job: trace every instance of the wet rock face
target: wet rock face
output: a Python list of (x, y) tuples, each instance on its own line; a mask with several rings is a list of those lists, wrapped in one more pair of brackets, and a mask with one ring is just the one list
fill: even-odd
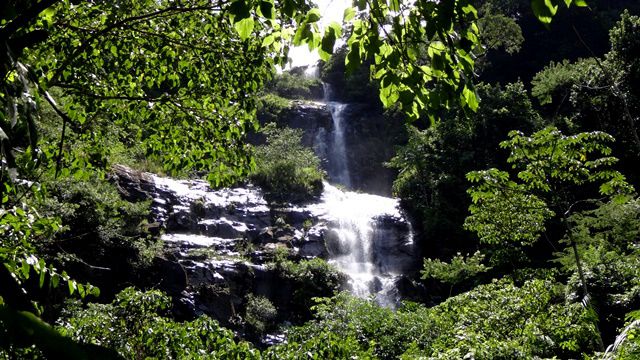
[[(123, 167), (114, 167), (113, 178), (123, 193), (141, 199), (152, 199), (153, 220), (158, 228), (162, 228), (167, 258), (160, 262), (165, 265), (166, 271), (158, 271), (165, 280), (158, 279), (164, 290), (178, 300), (184, 311), (196, 315), (204, 313), (213, 316), (224, 324), (231, 326), (244, 305), (246, 295), (252, 293), (268, 297), (281, 312), (288, 311), (294, 289), (269, 264), (277, 253), (286, 253), (289, 259), (298, 260), (320, 257), (331, 261), (337, 257), (343, 257), (354, 251), (354, 244), (345, 240), (343, 213), (335, 210), (343, 204), (329, 201), (330, 196), (357, 198), (365, 195), (343, 192), (325, 183), (325, 194), (320, 202), (303, 206), (282, 206), (270, 209), (259, 188), (250, 186), (212, 190), (205, 181), (193, 180), (175, 180), (137, 172)], [(365, 260), (374, 266), (374, 279), (367, 285), (372, 292), (389, 291), (389, 286), (399, 274), (404, 274), (415, 270), (410, 226), (394, 208), (394, 200), (386, 199), (390, 211), (370, 220), (370, 226), (374, 231), (367, 235), (371, 245), (370, 259)], [(178, 286), (169, 284), (176, 269), (182, 269)]]
[[(395, 171), (384, 166), (394, 154), (397, 146), (406, 143), (407, 135), (403, 127), (398, 125), (403, 119), (397, 116), (383, 114), (381, 110), (368, 104), (356, 103), (349, 103), (344, 107), (343, 122), (344, 142), (351, 181), (351, 188), (371, 193), (387, 196), (391, 195), (391, 186), (396, 175)], [(335, 148), (333, 137), (335, 129), (330, 108), (326, 103), (309, 101), (294, 100), (291, 108), (281, 113), (276, 120), (279, 126), (285, 126), (303, 130), (303, 144), (313, 149), (316, 154), (323, 160), (323, 167), (331, 176), (332, 162), (332, 152)], [(263, 144), (265, 139), (261, 136), (256, 134), (249, 137), (252, 144)], [(261, 122), (263, 126), (268, 120), (262, 118)]]

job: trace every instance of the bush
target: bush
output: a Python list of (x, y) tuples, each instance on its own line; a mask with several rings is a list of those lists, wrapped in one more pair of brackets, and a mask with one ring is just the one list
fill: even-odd
[(436, 279), (442, 282), (450, 285), (450, 297), (453, 290), (454, 285), (458, 284), (475, 277), (479, 274), (491, 269), (483, 264), (485, 256), (477, 250), (474, 254), (465, 256), (459, 253), (454, 256), (449, 263), (444, 262), (437, 259), (433, 259), (425, 258), (423, 268), (421, 275), (421, 279)]
[(591, 314), (578, 303), (565, 303), (552, 282), (539, 280), (527, 281), (519, 288), (508, 280), (499, 280), (454, 297), (437, 306), (430, 308), (415, 304), (406, 304), (395, 312), (363, 299), (358, 299), (344, 293), (332, 299), (324, 299), (316, 307), (315, 320), (293, 330), (289, 337), (294, 342), (303, 342), (320, 334), (333, 333), (344, 339), (356, 338), (361, 346), (353, 351), (368, 350), (381, 359), (396, 359), (404, 354), (408, 358), (460, 359), (465, 357), (483, 359), (527, 359), (542, 357), (576, 358), (582, 353), (592, 352), (596, 347), (596, 331)]
[(204, 316), (188, 322), (177, 322), (166, 316), (172, 300), (158, 290), (142, 292), (128, 288), (121, 292), (111, 304), (89, 304), (85, 310), (76, 305), (70, 307), (66, 312), (58, 327), (61, 333), (83, 343), (99, 344), (117, 350), (125, 359), (187, 359), (223, 358), (244, 359), (260, 359), (259, 351), (252, 349), (248, 343), (235, 341), (233, 333), (219, 326), (216, 321)]
[(150, 202), (144, 201), (134, 203), (123, 200), (115, 186), (96, 176), (85, 180), (77, 180), (73, 178), (50, 180), (46, 183), (48, 195), (39, 206), (39, 210), (43, 215), (59, 217), (65, 230), (45, 242), (39, 244), (40, 251), (52, 258), (71, 274), (84, 281), (88, 281), (98, 286), (109, 296), (122, 289), (122, 283), (130, 283), (136, 280), (131, 274), (142, 275), (141, 269), (151, 265), (152, 260), (162, 251), (162, 243), (157, 237), (150, 234), (145, 227), (150, 210)]
[(266, 360), (296, 360), (319, 359), (356, 359), (363, 360), (375, 358), (370, 350), (363, 348), (354, 337), (350, 336), (345, 338), (335, 334), (327, 332), (323, 332), (301, 341), (289, 341), (285, 344), (274, 346), (265, 351), (263, 357)]
[(344, 275), (331, 265), (321, 258), (315, 258), (298, 262), (287, 260), (280, 255), (271, 266), (276, 272), (279, 278), (290, 284), (293, 291), (290, 305), (294, 313), (298, 315), (300, 320), (308, 319), (311, 315), (311, 308), (314, 303), (313, 299), (317, 297), (327, 297), (334, 296), (344, 281)]
[(249, 332), (254, 334), (260, 336), (273, 327), (277, 314), (277, 310), (273, 304), (266, 298), (262, 296), (254, 296), (253, 294), (249, 294), (246, 299), (246, 303), (244, 320), (249, 328)]
[(302, 75), (298, 75), (287, 72), (278, 75), (267, 85), (267, 89), (281, 97), (289, 99), (321, 99), (323, 95), (322, 83), (317, 79), (307, 78)]
[(269, 124), (261, 130), (266, 136), (267, 140), (266, 144), (256, 147), (256, 167), (250, 176), (251, 180), (264, 190), (266, 199), (270, 202), (301, 202), (310, 200), (320, 195), (323, 188), (322, 182), (324, 174), (320, 167), (320, 160), (311, 149), (305, 148), (301, 143), (302, 131), (298, 129), (278, 128), (273, 124)]
[(284, 98), (274, 94), (269, 93), (259, 98), (257, 105), (257, 117), (260, 122), (263, 123), (277, 122), (281, 117), (284, 113), (292, 108), (292, 104), (290, 100)]

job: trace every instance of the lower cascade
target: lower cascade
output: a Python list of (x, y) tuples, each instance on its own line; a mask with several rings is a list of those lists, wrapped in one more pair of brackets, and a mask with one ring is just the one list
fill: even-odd
[[(174, 292), (191, 313), (208, 313), (219, 319), (231, 319), (246, 294), (253, 293), (270, 298), (276, 306), (285, 307), (293, 289), (286, 289), (276, 281), (268, 265), (269, 254), (281, 247), (286, 249), (292, 258), (302, 259), (323, 258), (344, 274), (344, 288), (357, 296), (374, 298), (378, 303), (392, 307), (401, 299), (401, 294), (396, 284), (406, 279), (405, 275), (414, 270), (416, 263), (411, 226), (398, 210), (397, 200), (374, 195), (344, 191), (324, 182), (324, 192), (317, 202), (302, 206), (288, 205), (274, 208), (269, 206), (258, 187), (250, 186), (212, 190), (204, 180), (177, 180), (145, 173), (133, 176), (124, 167), (117, 169), (119, 186), (132, 195), (143, 194), (153, 199), (155, 222), (166, 231), (162, 236), (167, 247), (186, 273), (186, 286)], [(211, 292), (206, 298), (202, 295)], [(227, 289), (221, 292), (215, 289)]]
[(323, 208), (328, 225), (324, 238), (328, 250), (330, 262), (343, 272), (348, 275), (350, 292), (360, 297), (373, 297), (382, 305), (393, 306), (399, 299), (395, 286), (395, 281), (398, 276), (409, 271), (413, 265), (412, 258), (413, 236), (410, 225), (399, 212), (397, 200), (380, 196), (353, 192), (344, 192), (333, 186), (326, 183), (321, 202), (318, 207)]

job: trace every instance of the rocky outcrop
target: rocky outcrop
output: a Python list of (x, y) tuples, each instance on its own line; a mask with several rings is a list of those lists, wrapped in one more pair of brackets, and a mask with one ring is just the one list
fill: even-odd
[(355, 103), (348, 105), (344, 111), (345, 123), (345, 140), (350, 173), (353, 188), (369, 193), (387, 196), (391, 196), (391, 188), (396, 175), (396, 171), (383, 165), (395, 155), (396, 148), (400, 145), (406, 143), (407, 136), (404, 127), (398, 125), (404, 121), (401, 117), (390, 115), (368, 105)]
[[(124, 195), (142, 199), (152, 199), (153, 220), (161, 230), (168, 258), (157, 262), (166, 269), (157, 271), (159, 285), (177, 299), (183, 312), (195, 315), (205, 313), (215, 317), (225, 325), (232, 326), (244, 305), (246, 295), (250, 293), (267, 296), (281, 312), (288, 310), (295, 289), (270, 264), (276, 254), (283, 254), (293, 261), (320, 257), (331, 261), (335, 257), (352, 251), (342, 238), (344, 223), (334, 209), (340, 206), (341, 191), (325, 183), (328, 188), (320, 202), (303, 206), (282, 206), (270, 208), (258, 188), (250, 185), (216, 190), (210, 188), (206, 182), (197, 180), (175, 180), (137, 172), (122, 166), (115, 166), (111, 177)], [(373, 292), (384, 288), (383, 282), (391, 283), (397, 276), (415, 271), (410, 224), (394, 209), (394, 199), (385, 199), (389, 212), (371, 219), (371, 228), (375, 230), (368, 241), (372, 241), (372, 257), (375, 279), (370, 285)], [(375, 202), (379, 197), (349, 193), (348, 198), (357, 200), (359, 196), (368, 196), (369, 201)], [(181, 280), (171, 281), (172, 276)]]
[[(397, 146), (405, 143), (407, 136), (403, 126), (398, 126), (398, 122), (405, 121), (398, 115), (389, 115), (383, 112), (378, 108), (365, 104), (355, 103), (346, 105), (344, 112), (344, 128), (345, 144), (352, 189), (380, 195), (389, 196), (391, 192), (391, 187), (396, 175), (395, 171), (384, 166), (385, 162), (389, 161), (394, 154)], [(279, 114), (277, 121), (278, 125), (303, 130), (303, 144), (313, 149), (322, 160), (324, 169), (331, 173), (331, 151), (334, 147), (333, 140), (334, 125), (327, 104), (320, 102), (294, 100), (290, 109), (286, 110)], [(250, 142), (254, 144), (262, 144), (265, 139), (260, 135), (251, 135)]]

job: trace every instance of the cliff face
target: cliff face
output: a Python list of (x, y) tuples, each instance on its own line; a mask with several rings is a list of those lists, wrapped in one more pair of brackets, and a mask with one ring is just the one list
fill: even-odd
[[(406, 142), (406, 134), (399, 118), (383, 114), (380, 109), (363, 103), (343, 104), (337, 103), (342, 106), (342, 131), (344, 138), (344, 155), (350, 176), (349, 189), (386, 196), (391, 195), (391, 186), (396, 175), (394, 171), (385, 167), (384, 163), (390, 159), (395, 153), (395, 147)], [(328, 172), (330, 182), (337, 168), (335, 154), (336, 145), (335, 134), (336, 128), (330, 107), (327, 103), (297, 100), (291, 102), (291, 107), (281, 112), (276, 119), (277, 125), (300, 129), (304, 131), (303, 144), (314, 149), (317, 155), (322, 159), (324, 169)], [(249, 140), (254, 144), (261, 144), (264, 140), (260, 135), (252, 135)], [(260, 118), (262, 123), (266, 122), (267, 118)]]
[[(404, 295), (395, 284), (408, 282), (405, 274), (414, 273), (417, 265), (413, 249), (411, 226), (398, 210), (396, 200), (373, 195), (344, 192), (326, 183), (322, 198), (318, 202), (300, 206), (267, 204), (260, 189), (251, 185), (214, 190), (203, 180), (176, 180), (134, 171), (122, 166), (114, 166), (112, 178), (122, 193), (133, 199), (152, 199), (152, 223), (158, 228), (165, 245), (165, 271), (158, 271), (156, 283), (176, 299), (178, 307), (187, 317), (205, 313), (232, 327), (234, 320), (244, 309), (247, 293), (266, 297), (275, 305), (283, 320), (288, 320), (299, 310), (293, 298), (300, 298), (300, 284), (283, 274), (273, 261), (277, 253), (294, 263), (317, 258), (326, 259), (342, 271), (341, 262), (332, 262), (346, 255), (362, 253), (363, 241), (370, 250), (365, 254), (354, 257), (354, 264), (366, 264), (368, 278), (364, 281), (350, 277), (348, 268), (335, 279), (348, 291), (360, 286), (369, 295), (382, 296), (392, 303)], [(313, 284), (311, 279), (308, 296), (329, 296), (322, 284)], [(187, 280), (173, 281), (177, 272)], [(358, 214), (358, 208), (368, 208), (367, 214)]]

